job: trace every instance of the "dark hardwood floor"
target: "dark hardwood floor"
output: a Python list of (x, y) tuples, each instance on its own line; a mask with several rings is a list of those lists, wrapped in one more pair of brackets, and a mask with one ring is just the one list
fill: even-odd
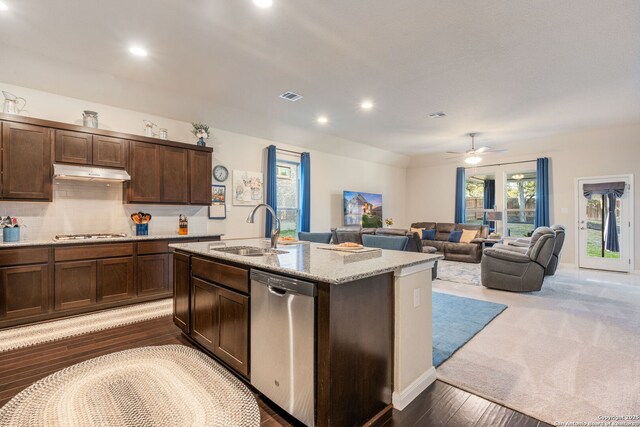
[[(63, 368), (94, 357), (132, 348), (153, 345), (180, 344), (192, 346), (190, 342), (182, 336), (179, 329), (173, 325), (171, 317), (164, 317), (158, 319), (70, 338), (7, 352), (0, 353), (0, 407), (15, 395), (36, 381)], [(518, 426), (525, 427), (548, 426), (544, 423), (439, 381), (436, 381), (403, 411), (394, 410), (392, 415), (383, 425), (387, 426)], [(290, 426), (292, 420), (271, 403), (257, 395), (261, 413), (262, 426)]]

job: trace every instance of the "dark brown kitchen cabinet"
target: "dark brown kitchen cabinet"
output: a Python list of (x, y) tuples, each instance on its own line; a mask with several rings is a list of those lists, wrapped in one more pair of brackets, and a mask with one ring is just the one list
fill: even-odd
[(211, 205), (212, 163), (212, 157), (210, 153), (192, 150), (189, 150), (189, 200), (190, 204), (199, 205)]
[(46, 313), (50, 307), (50, 277), (48, 265), (44, 264), (35, 265), (0, 268), (0, 320), (11, 319), (36, 315)]
[(55, 162), (89, 165), (92, 164), (92, 134), (62, 130), (55, 130)]
[(160, 146), (154, 144), (132, 141), (130, 145), (129, 166), (129, 172), (132, 180), (128, 183), (127, 198), (127, 203), (158, 203), (161, 199), (161, 176), (160, 153)]
[(190, 301), (190, 257), (180, 253), (174, 253), (173, 256), (173, 301), (174, 306), (173, 315), (174, 322), (181, 330), (187, 334), (190, 332), (190, 311), (189, 307)]
[(52, 201), (52, 140), (53, 130), (44, 127), (18, 123), (2, 122), (2, 197), (6, 199), (48, 201)]
[(97, 260), (97, 303), (123, 300), (135, 297), (134, 264), (133, 257), (127, 257), (123, 258), (117, 258)]
[(92, 305), (96, 303), (97, 293), (97, 265), (96, 261), (79, 261), (77, 262), (64, 262), (55, 264), (55, 293), (54, 297), (55, 309), (60, 310), (78, 308)]
[(92, 164), (96, 166), (119, 168), (126, 168), (127, 164), (129, 141), (122, 139), (96, 135), (93, 135), (92, 144)]
[(145, 255), (137, 257), (137, 295), (141, 296), (167, 293), (171, 291), (169, 283), (168, 271), (169, 269), (169, 254), (165, 254)]
[(216, 306), (214, 323), (214, 348), (213, 353), (219, 358), (247, 378), (249, 374), (248, 360), (249, 360), (248, 350), (249, 328), (249, 297), (221, 287), (215, 286), (215, 292)]
[(160, 149), (160, 159), (161, 169), (160, 173), (161, 179), (161, 202), (166, 203), (186, 204), (189, 202), (188, 171), (188, 151), (182, 148), (162, 146)]
[(191, 283), (191, 337), (206, 349), (213, 353), (215, 348), (214, 341), (217, 327), (214, 323), (216, 307), (216, 286), (196, 278), (192, 278)]

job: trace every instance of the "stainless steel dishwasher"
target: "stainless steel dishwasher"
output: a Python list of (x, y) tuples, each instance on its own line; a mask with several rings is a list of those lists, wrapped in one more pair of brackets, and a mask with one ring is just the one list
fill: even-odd
[(307, 426), (315, 426), (314, 403), (315, 380), (314, 373), (315, 360), (314, 353), (314, 328), (316, 287), (314, 283), (298, 280), (257, 270), (251, 270), (251, 345), (250, 356), (252, 385), (267, 397)]

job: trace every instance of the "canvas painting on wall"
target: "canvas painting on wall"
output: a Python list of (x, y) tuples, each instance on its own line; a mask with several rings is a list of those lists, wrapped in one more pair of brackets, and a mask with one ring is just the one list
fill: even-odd
[(344, 203), (344, 225), (359, 225), (366, 228), (381, 228), (383, 223), (382, 202), (382, 194), (377, 194), (360, 192), (344, 191), (343, 197)]
[(233, 173), (233, 205), (254, 206), (263, 202), (263, 174), (260, 172), (254, 172), (234, 170)]

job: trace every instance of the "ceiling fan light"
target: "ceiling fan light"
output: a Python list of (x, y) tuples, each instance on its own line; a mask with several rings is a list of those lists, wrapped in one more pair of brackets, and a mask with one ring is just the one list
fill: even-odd
[(468, 156), (470, 157), (466, 157), (464, 161), (468, 164), (471, 165), (476, 165), (482, 161), (482, 158), (478, 156)]

